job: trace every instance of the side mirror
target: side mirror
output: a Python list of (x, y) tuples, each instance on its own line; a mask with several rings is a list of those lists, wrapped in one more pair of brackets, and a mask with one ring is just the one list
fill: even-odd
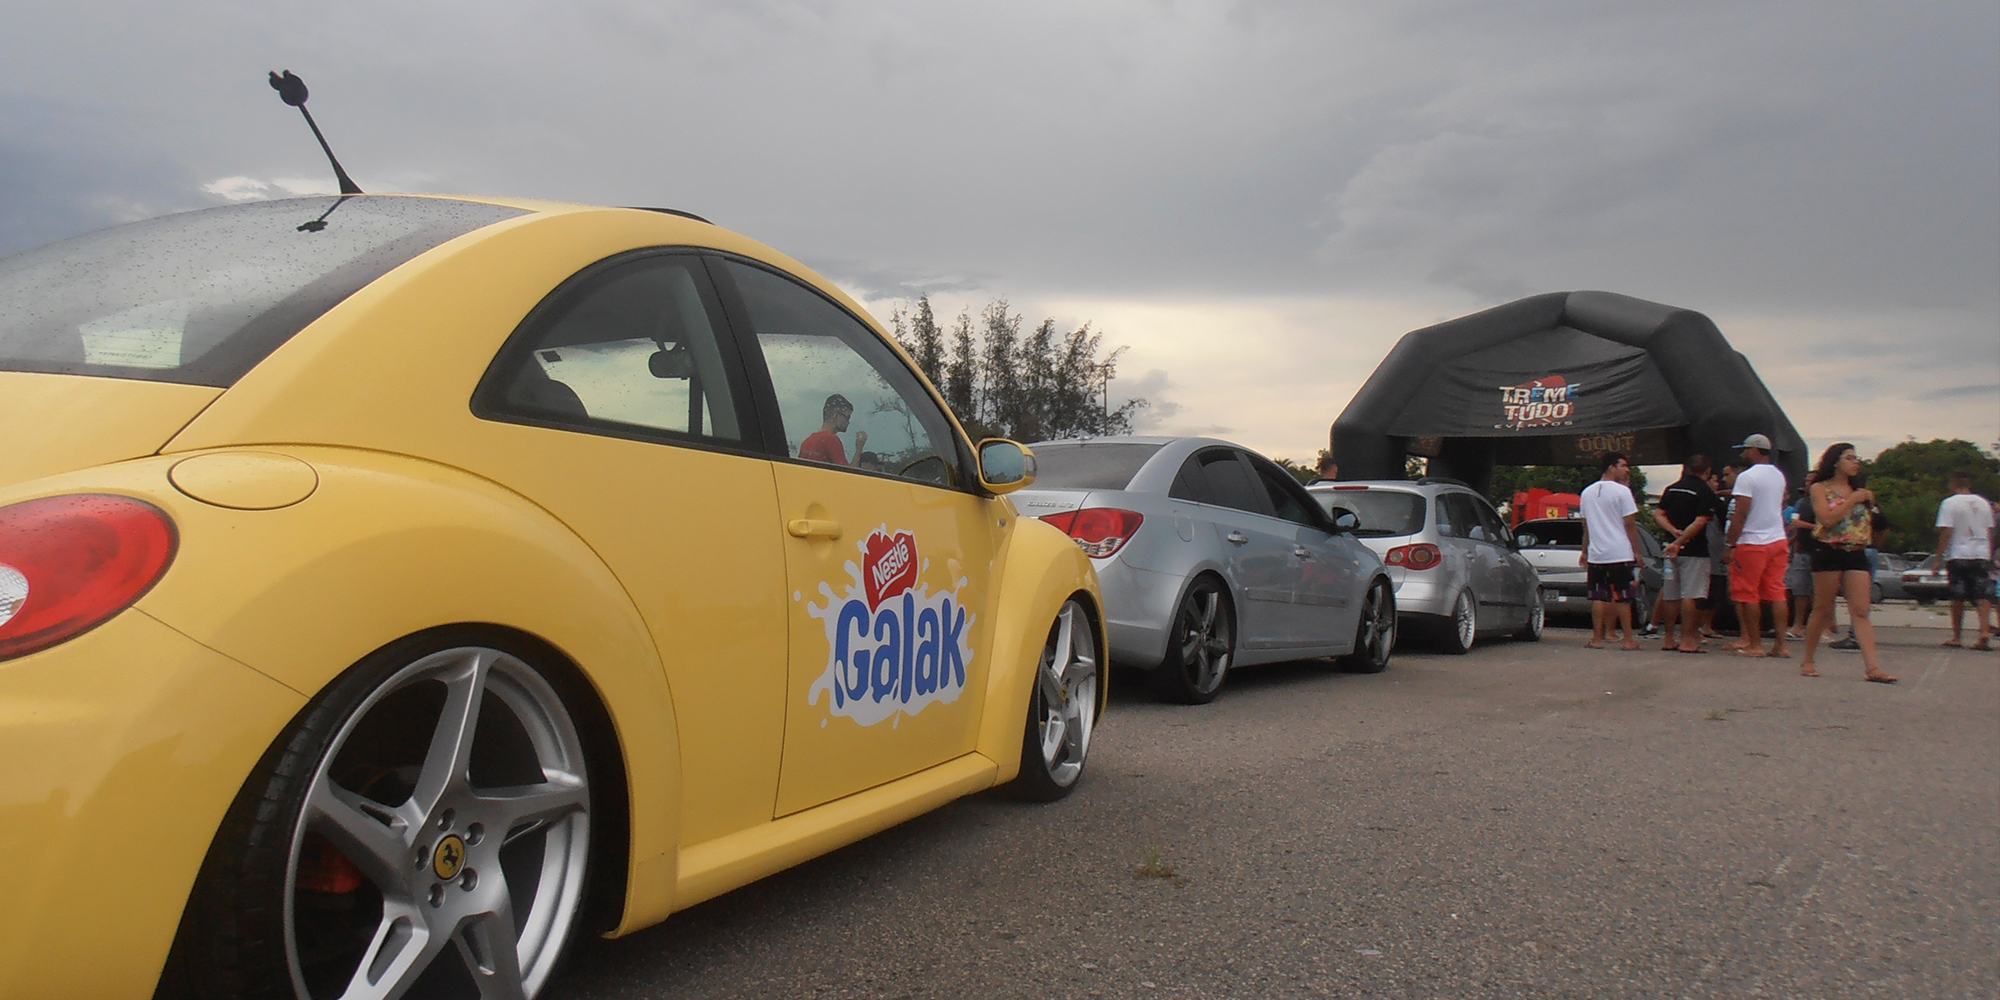
[(1014, 491), (1032, 484), (1036, 476), (1036, 462), (1031, 451), (1018, 443), (1006, 439), (995, 438), (982, 441), (977, 448), (980, 480), (986, 490), (997, 495)]
[(1332, 516), (1332, 523), (1335, 533), (1351, 533), (1357, 531), (1361, 525), (1360, 519), (1355, 512), (1345, 509), (1337, 509)]
[(685, 346), (677, 345), (671, 349), (664, 349), (657, 351), (649, 357), (649, 371), (655, 378), (666, 379), (689, 379), (693, 373), (693, 365), (690, 353)]

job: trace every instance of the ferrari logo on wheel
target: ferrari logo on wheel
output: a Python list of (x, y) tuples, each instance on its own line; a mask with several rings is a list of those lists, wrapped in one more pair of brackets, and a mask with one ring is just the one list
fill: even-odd
[(452, 835), (444, 838), (437, 844), (433, 854), (433, 870), (439, 879), (448, 881), (457, 877), (465, 865), (465, 843), (459, 836)]

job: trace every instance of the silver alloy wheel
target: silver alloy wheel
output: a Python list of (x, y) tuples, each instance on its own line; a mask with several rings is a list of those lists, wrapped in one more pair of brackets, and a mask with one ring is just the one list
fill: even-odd
[(1545, 629), (1546, 609), (1544, 602), (1537, 596), (1532, 604), (1524, 638), (1536, 641), (1542, 638)]
[(1391, 586), (1385, 581), (1379, 581), (1371, 586), (1365, 601), (1358, 626), (1355, 649), (1346, 662), (1353, 669), (1373, 673), (1386, 668), (1396, 642), (1398, 622)]
[(1177, 617), (1177, 633), (1179, 637), (1180, 669), (1185, 672), (1188, 687), (1196, 696), (1207, 697), (1220, 688), (1230, 667), (1233, 646), (1230, 621), (1222, 603), (1220, 588), (1210, 583), (1196, 588), (1188, 594)]
[(1366, 638), (1365, 649), (1371, 662), (1386, 663), (1394, 648), (1397, 620), (1390, 589), (1386, 583), (1378, 583), (1371, 590), (1364, 612), (1364, 634)]
[[(508, 653), (485, 647), (460, 647), (422, 657), (380, 684), (344, 721), (316, 768), (290, 846), (285, 879), (285, 943), (295, 991), (300, 998), (330, 994), (348, 1000), (392, 1000), (404, 996), (454, 954), (484, 998), (534, 996), (547, 981), (580, 906), (589, 842), (589, 794), (582, 741), (559, 695), (535, 669)], [(380, 918), (340, 988), (344, 957), (310, 989), (306, 971), (327, 935), (323, 916), (310, 903), (326, 885), (300, 885), (303, 863), (321, 880), (326, 866), (321, 843), (307, 860), (307, 846), (315, 839), (334, 849), (380, 897)], [(424, 747), (401, 767), (388, 767), (373, 734), (399, 724)], [(428, 737), (409, 728), (412, 713), (433, 723)]]
[(1093, 629), (1084, 609), (1073, 599), (1062, 607), (1043, 651), (1038, 672), (1038, 690), (1042, 716), (1039, 721), (1041, 758), (1051, 780), (1060, 788), (1075, 783), (1085, 762), (1096, 719), (1099, 675)]
[(1463, 591), (1454, 604), (1452, 624), (1458, 651), (1469, 650), (1475, 644), (1477, 627), (1475, 605), (1470, 591)]

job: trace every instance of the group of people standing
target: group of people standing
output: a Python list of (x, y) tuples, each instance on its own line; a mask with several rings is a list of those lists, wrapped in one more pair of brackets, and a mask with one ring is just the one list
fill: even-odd
[[(1836, 598), (1848, 602), (1854, 647), (1861, 651), (1867, 681), (1893, 685), (1898, 679), (1880, 670), (1869, 613), (1872, 573), (1868, 550), (1887, 525), (1871, 491), (1861, 485), (1859, 457), (1849, 442), (1830, 446), (1809, 476), (1805, 496), (1788, 508), (1788, 488), (1767, 435), (1751, 434), (1737, 447), (1743, 459), (1716, 472), (1704, 455), (1689, 456), (1679, 480), (1664, 490), (1653, 517), (1668, 537), (1658, 615), (1664, 652), (1699, 653), (1708, 618), (1724, 595), (1736, 606), (1742, 634), (1723, 650), (1745, 657), (1788, 658), (1787, 571), (1796, 560), (1809, 575), (1811, 611), (1803, 636), (1802, 676), (1818, 677), (1814, 655), (1833, 625)], [(1624, 649), (1640, 648), (1631, 626), (1631, 600), (1639, 565), (1638, 506), (1630, 488), (1628, 457), (1608, 452), (1600, 480), (1583, 490), (1584, 552), (1593, 609), (1592, 648), (1601, 648), (1614, 627), (1624, 632)], [(1960, 600), (1976, 606), (1980, 632), (1973, 649), (1991, 649), (1993, 508), (1969, 489), (1969, 477), (1960, 471), (1952, 476), (1953, 495), (1940, 507), (1938, 555), (1952, 576), (1954, 634), (1947, 646), (1959, 645)], [(1763, 639), (1766, 607), (1773, 627), (1769, 649)], [(1796, 594), (1806, 582), (1795, 569), (1789, 590)]]

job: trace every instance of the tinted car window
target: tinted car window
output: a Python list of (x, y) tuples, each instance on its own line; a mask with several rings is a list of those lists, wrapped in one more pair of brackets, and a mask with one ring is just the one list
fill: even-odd
[(1583, 527), (1581, 520), (1549, 520), (1525, 522), (1515, 535), (1523, 548), (1581, 548)]
[(1249, 467), (1233, 451), (1218, 449), (1198, 455), (1203, 474), (1206, 478), (1215, 503), (1239, 510), (1270, 516), (1275, 514), (1268, 495), (1261, 485), (1252, 479)]
[(1504, 545), (1510, 543), (1512, 538), (1511, 531), (1490, 504), (1480, 497), (1470, 497), (1470, 501), (1475, 509), (1488, 539)]
[(786, 456), (816, 463), (889, 474), (942, 486), (960, 482), (956, 440), (948, 420), (914, 375), (872, 330), (831, 301), (793, 279), (731, 259), (723, 265), (742, 302), (776, 396)]
[(1060, 488), (1121, 490), (1126, 488), (1139, 470), (1163, 445), (1147, 443), (1091, 442), (1063, 443), (1039, 443), (1032, 447), (1038, 468), (1035, 488)]
[(1461, 537), (1473, 540), (1498, 541), (1498, 537), (1491, 533), (1490, 526), (1486, 524), (1480, 513), (1481, 503), (1472, 495), (1461, 493), (1448, 493), (1439, 496), (1439, 506), (1448, 512), (1448, 518), (1453, 527), (1453, 537)]
[(355, 196), (253, 202), (173, 215), (105, 230), (0, 259), (0, 369), (78, 374), (227, 387), (280, 345), (342, 300), (390, 270), (452, 238), (524, 213), (511, 208), (434, 198)]
[(745, 439), (738, 403), (745, 395), (739, 363), (718, 332), (720, 312), (699, 257), (654, 255), (628, 259), (590, 269), (539, 307), (504, 349), (475, 397), (474, 411), (486, 417), (514, 417), (617, 433), (662, 433), (739, 444)]
[(1174, 499), (1210, 504), (1220, 504), (1210, 486), (1207, 475), (1202, 469), (1200, 455), (1192, 455), (1186, 459), (1177, 473), (1169, 494)]
[(1322, 528), (1324, 524), (1316, 515), (1316, 511), (1309, 509), (1306, 502), (1298, 494), (1303, 491), (1296, 480), (1272, 463), (1252, 458), (1252, 463), (1264, 488), (1277, 517), (1309, 527)]
[(1421, 494), (1397, 490), (1345, 489), (1336, 491), (1314, 490), (1313, 496), (1330, 515), (1339, 510), (1350, 510), (1361, 522), (1356, 534), (1363, 537), (1383, 537), (1416, 534), (1424, 529), (1429, 504)]

